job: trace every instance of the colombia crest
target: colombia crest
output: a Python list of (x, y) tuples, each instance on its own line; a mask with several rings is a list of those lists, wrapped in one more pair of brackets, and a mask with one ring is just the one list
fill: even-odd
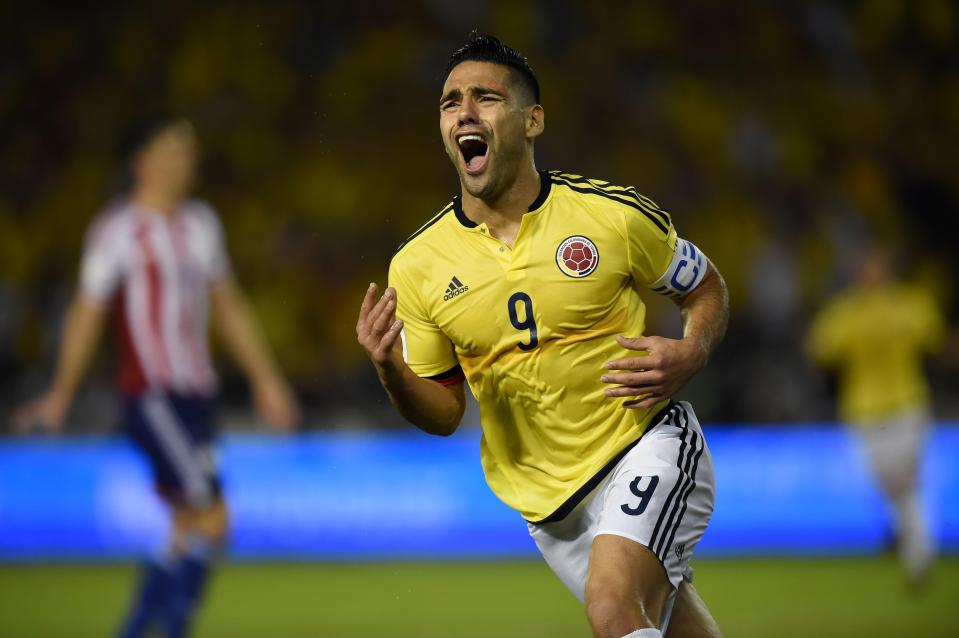
[(560, 270), (566, 275), (573, 278), (583, 278), (592, 273), (597, 267), (599, 259), (599, 254), (595, 244), (587, 236), (570, 236), (560, 244), (556, 253), (556, 262)]

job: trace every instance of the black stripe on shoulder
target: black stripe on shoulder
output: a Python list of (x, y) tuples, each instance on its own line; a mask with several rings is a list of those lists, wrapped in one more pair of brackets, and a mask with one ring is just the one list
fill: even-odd
[(647, 213), (659, 217), (669, 227), (670, 221), (668, 214), (649, 198), (641, 194), (632, 186), (626, 187), (614, 185), (608, 181), (588, 178), (570, 173), (563, 173), (556, 170), (555, 175), (571, 183), (587, 185), (607, 193), (632, 198)]
[(400, 244), (394, 252), (395, 255), (400, 252), (403, 248), (436, 223), (452, 210), (454, 207), (453, 201), (429, 221), (421, 227), (404, 241)]
[(558, 175), (553, 175), (553, 182), (562, 185), (574, 191), (586, 194), (594, 194), (605, 198), (628, 206), (640, 212), (652, 222), (665, 234), (669, 235), (669, 227), (660, 216), (650, 211), (638, 201), (634, 199), (631, 195), (625, 194), (613, 193), (602, 190), (594, 186), (582, 186), (571, 183), (564, 178)]

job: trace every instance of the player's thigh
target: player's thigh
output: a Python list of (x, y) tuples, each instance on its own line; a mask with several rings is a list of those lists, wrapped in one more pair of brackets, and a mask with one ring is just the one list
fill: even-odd
[(175, 507), (181, 503), (200, 509), (206, 508), (219, 498), (221, 486), (213, 448), (213, 430), (208, 400), (182, 397), (160, 392), (148, 392), (128, 400), (125, 412), (125, 430), (147, 457), (152, 467), (158, 491)]
[(593, 511), (596, 492), (590, 496), (565, 518), (559, 521), (538, 525), (530, 523), (528, 526), (532, 537), (548, 566), (579, 601), (583, 603), (591, 548), (599, 513)]
[(665, 634), (666, 638), (722, 638), (722, 633), (702, 599), (699, 595), (692, 583), (684, 581), (678, 589), (673, 606), (670, 620)]
[(620, 536), (644, 546), (655, 555), (674, 589), (692, 576), (689, 561), (711, 518), (715, 494), (712, 461), (700, 426), (690, 406), (683, 402), (676, 405), (667, 419), (651, 429), (618, 466), (605, 496), (603, 510), (595, 533)]
[(588, 615), (597, 615), (596, 607), (602, 608), (597, 614), (614, 613), (621, 616), (642, 615), (655, 627), (660, 626), (662, 612), (672, 588), (659, 560), (647, 547), (629, 539), (614, 535), (600, 534), (593, 541), (585, 592), (585, 603)]
[(884, 423), (862, 428), (860, 433), (868, 458), (878, 479), (887, 493), (893, 496), (914, 489), (917, 479), (919, 460), (926, 436), (928, 418), (924, 412), (912, 412), (889, 419)]

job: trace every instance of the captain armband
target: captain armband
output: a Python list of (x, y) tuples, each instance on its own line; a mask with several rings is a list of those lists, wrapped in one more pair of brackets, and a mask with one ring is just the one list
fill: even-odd
[(704, 254), (692, 243), (679, 237), (671, 262), (662, 276), (650, 286), (652, 291), (674, 299), (681, 299), (700, 284), (706, 275), (708, 261)]

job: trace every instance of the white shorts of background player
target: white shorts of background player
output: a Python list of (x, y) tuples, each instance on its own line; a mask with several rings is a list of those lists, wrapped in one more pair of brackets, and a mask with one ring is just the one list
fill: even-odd
[(935, 544), (929, 530), (929, 526), (921, 506), (920, 487), (922, 452), (927, 439), (932, 419), (927, 408), (915, 408), (882, 420), (878, 423), (856, 424), (854, 429), (861, 443), (862, 451), (893, 508), (900, 560), (908, 579), (919, 581), (924, 577), (935, 557)]

